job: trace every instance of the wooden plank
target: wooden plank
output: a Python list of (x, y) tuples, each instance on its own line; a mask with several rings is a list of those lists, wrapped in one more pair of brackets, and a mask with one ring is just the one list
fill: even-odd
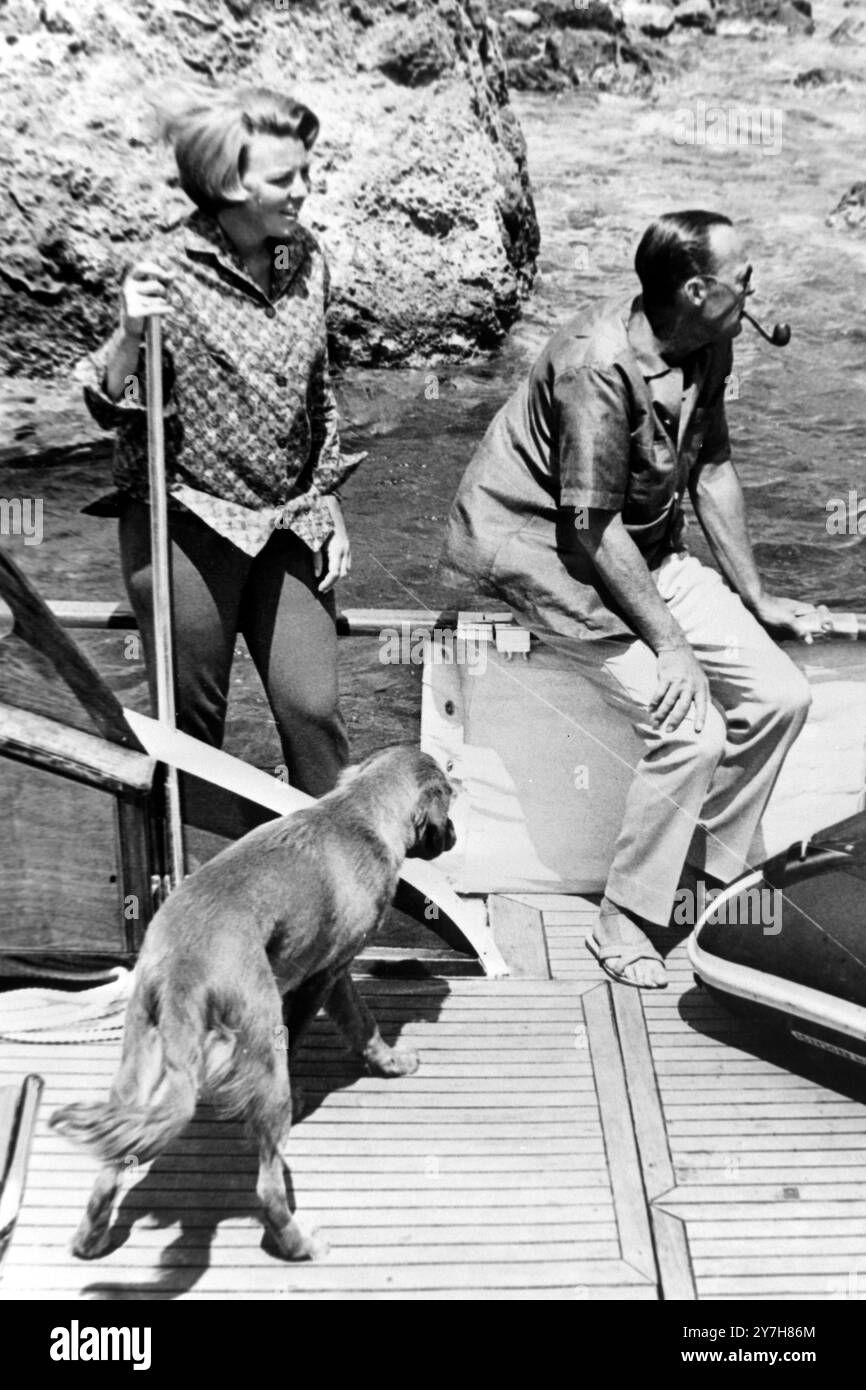
[[(582, 1210), (580, 1222), (563, 1218), (515, 1223), (513, 1219), (482, 1210), (476, 1227), (471, 1228), (466, 1220), (456, 1221), (443, 1200), (441, 1211), (413, 1213), (411, 1223), (405, 1213), (387, 1207), (376, 1210), (328, 1211), (328, 1227), (344, 1246), (368, 1246), (372, 1236), (378, 1244), (432, 1246), (466, 1242), (470, 1236), (485, 1248), (503, 1241), (519, 1244), (548, 1243), (555, 1246), (615, 1240), (619, 1252), (617, 1227), (611, 1210), (604, 1219), (590, 1220)], [(218, 1228), (214, 1231), (214, 1212), (203, 1209), (191, 1210), (182, 1217), (186, 1236), (194, 1247), (197, 1240), (217, 1242), (224, 1249), (254, 1249), (261, 1232), (261, 1221), (252, 1206), (247, 1215), (218, 1213)], [(36, 1211), (33, 1219), (21, 1224), (22, 1238), (45, 1249), (69, 1246), (72, 1229), (69, 1219), (60, 1222), (58, 1212)], [(163, 1224), (148, 1224), (127, 1211), (116, 1220), (118, 1235), (134, 1231), (136, 1242), (143, 1248), (163, 1248), (167, 1241)]]
[(453, 950), (446, 949), (385, 947), (375, 943), (357, 955), (352, 964), (352, 975), (382, 978), (406, 978), (413, 972), (424, 977), (483, 976), (484, 972), (478, 961)]
[(618, 989), (612, 991), (612, 1004), (619, 1037), (635, 1130), (635, 1134), (648, 1200), (652, 1200), (673, 1186), (674, 1174), (663, 1113), (638, 990)]
[(652, 1203), (650, 1212), (663, 1299), (667, 1301), (695, 1301), (698, 1297), (686, 1224), (682, 1219)]
[(156, 762), (144, 754), (117, 745), (36, 714), (0, 703), (0, 754), (56, 774), (117, 794), (144, 795), (150, 793)]
[(609, 985), (603, 984), (585, 994), (582, 1001), (593, 1064), (606, 1149), (610, 1181), (621, 1234), (623, 1258), (649, 1280), (656, 1280), (657, 1274), (637, 1148), (631, 1122), (626, 1080), (614, 1022)]
[[(797, 1200), (784, 1200), (779, 1189), (750, 1186), (745, 1194), (738, 1185), (735, 1204), (738, 1222), (782, 1221), (786, 1224), (801, 1221), (857, 1221), (866, 1215), (866, 1197), (840, 1197), (817, 1194), (813, 1185), (799, 1187)], [(699, 1222), (719, 1222), (729, 1226), (732, 1205), (730, 1190), (723, 1199), (718, 1190), (713, 1194), (707, 1187), (701, 1188), (700, 1211), (696, 1212), (692, 1201), (693, 1189), (680, 1187), (664, 1202), (665, 1208)]]
[[(766, 1237), (734, 1237), (734, 1229), (739, 1230), (739, 1224), (731, 1223), (727, 1236), (692, 1237), (691, 1247), (696, 1262), (720, 1259), (743, 1260), (742, 1272), (747, 1272), (746, 1261), (781, 1256), (798, 1263), (801, 1256), (819, 1258), (853, 1256), (866, 1265), (866, 1241), (862, 1235), (827, 1234), (820, 1231), (802, 1235), (793, 1235), (786, 1227)], [(770, 1269), (769, 1261), (765, 1269)]]
[(665, 1207), (685, 1215), (685, 1208), (693, 1203), (709, 1210), (712, 1203), (763, 1204), (771, 1203), (795, 1210), (811, 1209), (813, 1203), (849, 1201), (859, 1204), (864, 1195), (861, 1167), (834, 1172), (832, 1181), (825, 1170), (809, 1177), (800, 1174), (788, 1182), (771, 1174), (762, 1173), (752, 1176), (749, 1180), (719, 1181), (718, 1170), (708, 1175), (708, 1181), (681, 1180), (674, 1191), (665, 1201)]
[[(207, 1229), (197, 1242), (166, 1243), (164, 1230), (152, 1232), (153, 1238), (146, 1242), (136, 1227), (134, 1245), (129, 1242), (99, 1264), (107, 1272), (120, 1263), (127, 1272), (152, 1271), (155, 1251), (159, 1254), (160, 1272), (204, 1263), (210, 1271), (235, 1270), (246, 1273), (262, 1268), (255, 1239), (250, 1241), (248, 1232), (246, 1245), (227, 1245), (221, 1240), (219, 1231), (209, 1240)], [(468, 1240), (465, 1226), (455, 1242), (431, 1242), (416, 1230), (414, 1242), (400, 1245), (399, 1263), (402, 1268), (410, 1272), (413, 1266), (461, 1265), (467, 1268), (511, 1261), (514, 1247), (508, 1239), (477, 1244)], [(322, 1264), (332, 1276), (339, 1270), (386, 1270), (395, 1260), (395, 1240), (382, 1243), (376, 1230), (366, 1229), (363, 1239), (347, 1242), (342, 1231), (331, 1230), (326, 1217), (315, 1216), (315, 1224), (328, 1241), (330, 1249)], [(619, 1243), (614, 1232), (614, 1238), (598, 1242), (591, 1250), (576, 1250), (571, 1242), (533, 1240), (525, 1243), (520, 1253), (522, 1266), (528, 1273), (537, 1264), (560, 1261), (574, 1261), (577, 1254), (591, 1277), (595, 1264), (618, 1262)], [(39, 1278), (50, 1269), (55, 1275), (65, 1269), (71, 1273), (81, 1266), (59, 1245), (22, 1243), (16, 1254), (16, 1265), (22, 1279)], [(309, 1217), (300, 1218), (309, 1226)]]
[[(392, 628), (423, 632), (436, 628), (449, 630), (456, 627), (458, 611), (450, 607), (437, 612), (429, 609), (354, 608), (341, 611), (337, 617), (337, 633), (342, 636), (379, 636), (383, 629)], [(132, 610), (122, 602), (89, 600), (49, 600), (46, 605), (51, 615), (63, 628), (108, 629), (135, 629), (138, 625)], [(513, 614), (504, 610), (484, 610), (478, 620), (484, 623), (509, 624), (513, 622)], [(0, 621), (4, 616), (5, 604), (0, 604)]]
[[(316, 1090), (305, 1084), (304, 1090), (309, 1102), (328, 1096), (330, 1108), (335, 1112), (349, 1111), (351, 1120), (360, 1111), (378, 1111), (390, 1108), (445, 1111), (441, 1118), (447, 1120), (449, 1114), (471, 1113), (480, 1109), (490, 1114), (492, 1120), (506, 1118), (502, 1113), (507, 1110), (535, 1110), (546, 1107), (555, 1110), (557, 1122), (563, 1118), (558, 1112), (563, 1109), (573, 1111), (577, 1124), (594, 1123), (596, 1115), (595, 1096), (588, 1092), (581, 1092), (579, 1106), (575, 1093), (570, 1090), (547, 1093), (539, 1084), (534, 1088), (527, 1080), (519, 1091), (507, 1083), (492, 1093), (482, 1094), (486, 1088), (476, 1085), (461, 1093), (459, 1102), (446, 1091), (427, 1091), (417, 1085), (393, 1086), (389, 1090), (365, 1089), (359, 1082), (346, 1091), (333, 1091), (329, 1088)], [(51, 1090), (59, 1103), (79, 1092), (80, 1086), (71, 1080), (65, 1087)], [(340, 1123), (342, 1114), (331, 1122)]]
[[(447, 1093), (476, 1092), (481, 1082), (492, 1091), (510, 1089), (537, 1090), (539, 1064), (543, 1066), (546, 1079), (566, 1082), (570, 1091), (594, 1094), (594, 1085), (589, 1068), (578, 1060), (578, 1053), (563, 1051), (542, 1056), (540, 1063), (528, 1060), (524, 1052), (516, 1054), (521, 1061), (501, 1061), (494, 1052), (487, 1055), (489, 1060), (450, 1064), (426, 1055), (421, 1068), (412, 1079), (413, 1088)], [(293, 1075), (305, 1078), (305, 1090), (330, 1089), (336, 1080), (345, 1078), (363, 1089), (375, 1081), (360, 1070), (361, 1064), (347, 1051), (339, 1052), (335, 1049), (326, 1055), (313, 1056), (305, 1052), (293, 1063)], [(51, 1059), (52, 1079), (59, 1083), (67, 1076), (80, 1079), (82, 1068), (76, 1045), (75, 1053), (63, 1053)], [(114, 1055), (109, 1059), (91, 1058), (87, 1076), (97, 1082), (103, 1077), (109, 1081), (117, 1064)], [(9, 1059), (8, 1072), (12, 1073), (33, 1057), (32, 1046)], [(0, 995), (0, 1020), (3, 1015), (3, 1001)], [(8, 1069), (5, 1065), (0, 1067), (0, 1078)], [(447, 1058), (447, 1052), (437, 1054)]]
[(154, 875), (158, 875), (162, 866), (162, 858), (156, 842), (156, 828), (152, 799), (149, 794), (136, 800), (126, 797), (115, 798), (116, 831), (116, 855), (120, 870), (119, 896), (122, 908), (127, 950), (131, 955), (137, 954), (141, 947), (145, 932), (156, 911), (152, 883)]
[[(326, 1219), (334, 1229), (350, 1228), (360, 1232), (359, 1241), (370, 1239), (363, 1231), (406, 1226), (415, 1231), (435, 1232), (439, 1226), (459, 1229), (462, 1240), (475, 1229), (511, 1231), (514, 1241), (534, 1240), (534, 1231), (573, 1225), (581, 1231), (599, 1226), (617, 1229), (612, 1204), (600, 1200), (536, 1206), (516, 1220), (514, 1203), (495, 1206), (449, 1205), (447, 1194), (429, 1193), (427, 1204), (411, 1206), (392, 1199), (387, 1205), (369, 1206), (347, 1203), (340, 1208), (323, 1199), (306, 1201), (297, 1209), (308, 1226), (311, 1213), (319, 1220)], [(229, 1202), (224, 1194), (200, 1193), (194, 1202), (187, 1196), (171, 1200), (167, 1195), (124, 1201), (118, 1215), (121, 1230), (133, 1227), (136, 1231), (161, 1230), (173, 1221), (182, 1221), (185, 1230), (241, 1227), (256, 1239), (247, 1242), (248, 1248), (257, 1249), (262, 1227), (254, 1191), (252, 1187)], [(84, 1200), (31, 1204), (29, 1199), (20, 1223), (22, 1231), (30, 1230), (32, 1240), (40, 1240), (43, 1230), (63, 1229), (69, 1242), (84, 1208)]]
[[(536, 1300), (573, 1302), (577, 1299), (591, 1297), (592, 1302), (607, 1301), (627, 1302), (654, 1301), (655, 1295), (653, 1288), (644, 1285), (593, 1287), (591, 1294), (585, 1289), (580, 1292), (571, 1286), (546, 1288), (540, 1292), (536, 1289), (500, 1288), (491, 1283), (482, 1289), (470, 1289), (457, 1291), (439, 1290), (436, 1294), (436, 1301), (519, 1301)], [(192, 1301), (283, 1301), (285, 1296), (280, 1292), (243, 1293), (225, 1291), (200, 1294), (194, 1288), (184, 1293), (184, 1299)], [(338, 1296), (343, 1301), (383, 1301), (392, 1299), (388, 1292), (372, 1290), (361, 1293), (343, 1293)], [(407, 1290), (400, 1293), (400, 1301), (431, 1301), (428, 1292)], [(149, 1290), (145, 1293), (149, 1301), (174, 1301), (175, 1294)], [(293, 1291), (292, 1302), (317, 1301), (323, 1296), (318, 1294)], [(113, 1293), (112, 1297), (118, 1300), (138, 1300), (141, 1295), (133, 1290)], [(54, 1297), (49, 1294), (30, 1293), (32, 1299), (46, 1299)]]
[[(0, 758), (0, 769), (5, 803), (0, 858), (0, 953), (21, 959), (31, 953), (124, 952), (127, 947), (116, 858), (114, 798), (93, 786), (58, 778), (42, 768)], [(25, 1071), (38, 1060), (38, 1053), (19, 1047), (15, 1055)], [(93, 740), (112, 755), (139, 760), (139, 755)], [(0, 993), (0, 1018), (3, 1013), (3, 997)], [(3, 723), (3, 709), (0, 705), (0, 729)]]
[[(475, 1194), (475, 1201), (486, 1206), (491, 1174), (484, 1172), (442, 1172), (431, 1154), (426, 1169), (420, 1166), (413, 1171), (402, 1173), (377, 1174), (377, 1196), (382, 1198), (389, 1194), (417, 1193), (421, 1189), (429, 1193), (438, 1186), (446, 1193), (451, 1180), (458, 1180), (462, 1192)], [(173, 1159), (170, 1172), (165, 1164), (149, 1179), (148, 1190), (169, 1193), (195, 1192), (206, 1184), (208, 1191), (235, 1191), (245, 1178), (248, 1190), (253, 1191), (257, 1168), (251, 1163), (245, 1168), (225, 1170), (223, 1156), (217, 1156), (198, 1170), (175, 1170)], [(554, 1175), (544, 1170), (496, 1171), (497, 1193), (516, 1190), (524, 1194), (537, 1193), (567, 1205), (580, 1170), (597, 1171), (600, 1152), (587, 1155), (574, 1155), (575, 1162), (567, 1172)], [(370, 1173), (342, 1172), (319, 1173), (313, 1168), (302, 1169), (294, 1164), (294, 1153), (290, 1144), (285, 1153), (285, 1160), (293, 1172), (296, 1184), (307, 1193), (363, 1193)], [(52, 1177), (43, 1170), (32, 1174), (32, 1193), (35, 1201), (40, 1193), (87, 1193), (96, 1169), (67, 1170), (65, 1166)]]
[(38, 1291), (70, 1296), (84, 1284), (84, 1293), (101, 1291), (113, 1298), (127, 1285), (148, 1293), (154, 1285), (162, 1291), (174, 1290), (183, 1295), (193, 1277), (199, 1293), (234, 1290), (240, 1276), (247, 1291), (278, 1290), (287, 1297), (298, 1291), (327, 1291), (333, 1295), (380, 1290), (392, 1296), (407, 1290), (426, 1290), (433, 1294), (445, 1289), (521, 1287), (541, 1291), (548, 1287), (577, 1286), (590, 1290), (598, 1286), (625, 1287), (647, 1281), (620, 1260), (564, 1259), (504, 1264), (500, 1261), (474, 1264), (422, 1264), (405, 1267), (390, 1260), (376, 1268), (331, 1263), (329, 1259), (305, 1264), (282, 1263), (274, 1260), (245, 1267), (241, 1273), (237, 1267), (151, 1270), (153, 1282), (140, 1280), (140, 1272), (110, 1255), (97, 1266), (81, 1269), (80, 1263), (22, 1271), (20, 1282), (16, 1277), (17, 1297), (29, 1297)]
[[(771, 1214), (763, 1218), (753, 1218), (743, 1215), (749, 1208), (738, 1205), (734, 1227), (736, 1236), (743, 1239), (777, 1237), (780, 1231), (785, 1231), (792, 1240), (804, 1236), (859, 1238), (866, 1237), (866, 1214), (858, 1218), (847, 1214), (834, 1217), (827, 1213), (833, 1210), (832, 1204), (823, 1204), (821, 1212), (810, 1215), (814, 1204), (809, 1203), (806, 1210), (791, 1209), (781, 1221), (779, 1211), (773, 1208)], [(693, 1240), (722, 1241), (730, 1238), (732, 1231), (729, 1208), (726, 1208), (726, 1219), (705, 1219), (706, 1212), (690, 1218), (690, 1227)], [(854, 1204), (839, 1204), (840, 1214)]]
[(499, 894), (491, 894), (487, 901), (489, 925), (496, 943), (514, 979), (549, 980), (552, 974), (548, 955), (542, 913), (536, 909)]
[[(486, 977), (462, 980), (453, 986), (444, 987), (435, 981), (410, 979), (400, 982), (400, 997), (410, 997), (420, 1005), (425, 998), (434, 1003), (440, 1002), (445, 995), (458, 1007), (477, 1007), (481, 1014), (486, 1014), (487, 1009), (501, 1009), (508, 1010), (529, 1002), (533, 1008), (566, 1010), (573, 1006), (577, 994), (571, 981), (523, 980), (506, 977), (498, 981), (494, 991)], [(399, 1002), (388, 984), (377, 990), (381, 998), (381, 1006), (399, 1009)], [(371, 998), (377, 995), (376, 983), (365, 982), (361, 990)]]
[(674, 1064), (658, 1068), (658, 1074), (666, 1095), (673, 1100), (679, 1097), (693, 1096), (697, 1099), (706, 1094), (725, 1100), (734, 1100), (748, 1093), (761, 1093), (771, 1101), (781, 1099), (801, 1099), (805, 1102), (821, 1088), (808, 1079), (780, 1069), (771, 1072), (762, 1068), (741, 1066), (734, 1069), (722, 1068), (714, 1064), (692, 1063), (686, 1070)]
[(866, 1144), (862, 1120), (851, 1118), (825, 1119), (819, 1114), (815, 1116), (783, 1119), (762, 1118), (747, 1122), (725, 1122), (724, 1116), (712, 1122), (689, 1121), (669, 1122), (672, 1146), (679, 1152), (684, 1146), (693, 1147), (699, 1140), (703, 1148), (714, 1149), (726, 1138), (756, 1150), (780, 1149), (794, 1151), (809, 1149), (862, 1149)]
[[(355, 1174), (369, 1175), (372, 1165), (384, 1183), (393, 1175), (423, 1176), (425, 1180), (464, 1179), (502, 1174), (515, 1178), (528, 1172), (532, 1175), (571, 1172), (573, 1152), (527, 1154), (522, 1151), (503, 1152), (484, 1150), (477, 1154), (445, 1155), (437, 1153), (383, 1152), (373, 1155), (354, 1152), (322, 1153), (307, 1141), (291, 1150), (292, 1171), (305, 1179), (336, 1173), (351, 1183)], [(175, 1173), (198, 1172), (218, 1158), (220, 1172), (256, 1173), (256, 1158), (254, 1152), (244, 1153), (240, 1145), (229, 1141), (196, 1141), (184, 1138), (163, 1154)], [(38, 1184), (44, 1175), (53, 1178), (57, 1171), (58, 1157), (47, 1151), (47, 1144), (31, 1161), (32, 1180)], [(84, 1171), (92, 1177), (95, 1159), (86, 1150), (63, 1152), (63, 1169), (68, 1172)], [(576, 1142), (576, 1154), (604, 1152), (601, 1136)]]
[(546, 919), (548, 914), (567, 913), (576, 913), (583, 917), (596, 918), (600, 896), (589, 897), (578, 894), (540, 892), (531, 894), (527, 893), (519, 893), (509, 894), (516, 900), (537, 908), (543, 912)]
[(635, 1138), (649, 1206), (661, 1296), (663, 1300), (695, 1300), (697, 1296), (685, 1222), (656, 1205), (656, 1200), (674, 1188), (675, 1175), (641, 1002), (639, 992), (615, 988), (611, 994), (634, 1126)]

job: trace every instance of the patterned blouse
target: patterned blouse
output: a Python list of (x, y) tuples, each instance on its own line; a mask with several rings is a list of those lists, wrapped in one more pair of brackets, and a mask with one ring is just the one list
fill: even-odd
[[(334, 531), (326, 496), (335, 493), (365, 454), (341, 456), (336, 407), (328, 369), (325, 317), (329, 288), (327, 264), (315, 238), (299, 224), (288, 242), (275, 244), (270, 297), (252, 281), (216, 220), (199, 211), (147, 247), (142, 257), (159, 263), (175, 276), (166, 296), (173, 312), (163, 319), (163, 369), (166, 470), (170, 498), (195, 512), (210, 526), (249, 554), (257, 554), (276, 527), (289, 528), (316, 552)], [(88, 407), (100, 426), (117, 430), (113, 481), (123, 495), (146, 501), (148, 494), (146, 409), (148, 364), (143, 344), (136, 370), (115, 402), (104, 391), (108, 343), (91, 356), (94, 380), (84, 388)], [(110, 510), (97, 503), (93, 511)]]

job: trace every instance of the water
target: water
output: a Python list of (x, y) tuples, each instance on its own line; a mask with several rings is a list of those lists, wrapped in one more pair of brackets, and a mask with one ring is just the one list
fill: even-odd
[[(654, 214), (679, 207), (708, 207), (728, 213), (746, 233), (758, 292), (751, 304), (761, 321), (788, 320), (795, 336), (787, 350), (774, 350), (746, 328), (735, 349), (739, 399), (728, 403), (734, 454), (744, 487), (758, 563), (771, 589), (866, 612), (866, 537), (827, 535), (827, 502), (857, 487), (866, 498), (862, 442), (866, 428), (866, 239), (824, 226), (824, 217), (861, 173), (866, 85), (858, 74), (864, 50), (830, 45), (821, 35), (814, 39), (714, 40), (696, 52), (684, 47), (680, 75), (647, 99), (588, 93), (514, 98), (527, 138), (543, 238), (539, 280), (521, 322), (496, 360), (452, 371), (355, 373), (346, 393), (346, 446), (371, 451), (346, 493), (345, 504), (355, 555), (353, 575), (337, 591), (343, 607), (440, 607), (447, 598), (434, 576), (445, 516), (461, 474), (487, 424), (556, 324), (611, 297), (627, 298), (634, 290), (632, 250)], [(122, 597), (113, 524), (77, 514), (108, 480), (94, 469), (14, 472), (14, 492), (44, 497), (46, 542), (39, 548), (15, 543), (14, 554), (47, 597)], [(341, 643), (343, 697), (355, 756), (419, 735), (420, 671), (380, 665), (376, 638), (357, 638)], [(281, 760), (263, 694), (241, 642), (238, 650), (226, 747), (261, 766), (275, 768)], [(780, 146), (677, 144), (684, 111), (699, 112), (698, 103), (765, 113), (764, 133), (781, 131)], [(123, 633), (83, 635), (83, 644), (127, 705), (147, 708), (140, 662), (125, 657)], [(820, 65), (843, 72), (845, 80), (817, 90), (794, 87), (795, 74)], [(833, 0), (818, 7), (824, 30), (852, 12)]]

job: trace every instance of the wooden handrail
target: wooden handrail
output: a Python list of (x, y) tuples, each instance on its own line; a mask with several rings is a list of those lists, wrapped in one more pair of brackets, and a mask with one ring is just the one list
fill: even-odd
[[(407, 626), (421, 630), (435, 628), (450, 629), (455, 628), (458, 614), (456, 609), (440, 610), (383, 609), (348, 609), (337, 615), (338, 634), (345, 636), (378, 635), (385, 629)], [(60, 600), (47, 602), (48, 609), (63, 628), (98, 629), (135, 629), (139, 625), (132, 611), (124, 603), (113, 601), (79, 601)], [(478, 622), (503, 624), (512, 622), (512, 614), (506, 609), (473, 614)], [(9, 617), (9, 609), (0, 601), (0, 624)]]
[(151, 756), (60, 723), (39, 714), (0, 703), (0, 754), (109, 792), (121, 795), (143, 796), (151, 793), (156, 763)]

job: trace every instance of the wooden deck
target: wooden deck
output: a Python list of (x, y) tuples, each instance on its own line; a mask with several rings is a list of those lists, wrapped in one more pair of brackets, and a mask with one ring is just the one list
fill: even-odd
[(423, 1067), (415, 1077), (390, 1082), (363, 1076), (326, 1020), (318, 1020), (296, 1070), (313, 1105), (288, 1146), (292, 1198), (302, 1223), (329, 1242), (330, 1255), (314, 1265), (286, 1265), (263, 1250), (256, 1212), (254, 1153), (235, 1128), (201, 1113), (170, 1154), (130, 1174), (117, 1218), (115, 1249), (89, 1265), (71, 1257), (68, 1246), (94, 1176), (94, 1160), (47, 1130), (47, 1117), (58, 1102), (104, 1093), (117, 1062), (118, 1043), (32, 1045), (0, 1041), (0, 1084), (38, 1070), (46, 1081), (24, 1204), (2, 1272), (0, 1295), (6, 1298), (163, 1299), (316, 1298), (485, 1299), (832, 1298), (866, 1296), (866, 1091), (855, 1093), (849, 1073), (798, 1069), (752, 1025), (731, 1017), (694, 987), (682, 946), (672, 954), (672, 988), (654, 996), (607, 985), (581, 941), (593, 908), (583, 899), (552, 896), (520, 900), (542, 912), (552, 978), (362, 979), (361, 985), (387, 1036), (418, 1046)]

